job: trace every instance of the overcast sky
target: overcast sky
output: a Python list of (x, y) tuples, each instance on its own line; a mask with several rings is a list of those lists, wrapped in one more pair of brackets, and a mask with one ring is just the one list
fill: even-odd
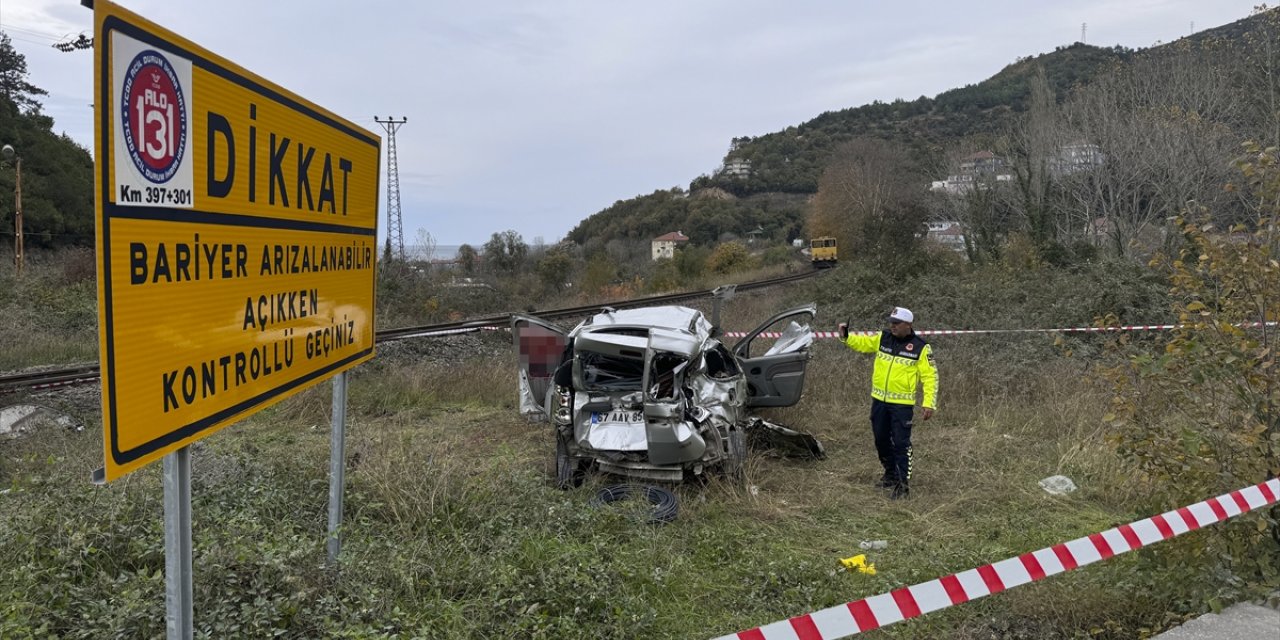
[[(1080, 40), (1082, 22), (1090, 45), (1145, 47), (1247, 17), (1257, 0), (1155, 0), (813, 1), (707, 0), (620, 2), (558, 0), (461, 2), (285, 0), (123, 0), (119, 4), (377, 133), (374, 116), (409, 118), (397, 135), (404, 234), (409, 245), (425, 230), (441, 245), (482, 244), (495, 231), (514, 229), (529, 243), (557, 241), (584, 218), (621, 199), (677, 186), (718, 168), (732, 137), (771, 133), (830, 111), (898, 98), (911, 99), (982, 81), (1019, 57), (1042, 53)], [(0, 0), (0, 25), (29, 63), (30, 81), (50, 92), (42, 101), (57, 130), (92, 148), (92, 52), (59, 52), (50, 45), (92, 31), (92, 12), (73, 0)], [(385, 228), (385, 178), (380, 205), (380, 234)]]

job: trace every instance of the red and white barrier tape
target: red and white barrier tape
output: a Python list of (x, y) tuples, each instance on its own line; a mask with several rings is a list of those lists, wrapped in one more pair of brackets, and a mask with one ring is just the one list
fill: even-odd
[[(1163, 325), (1136, 325), (1112, 327), (1089, 327), (1034, 329), (988, 329), (966, 330), (919, 330), (914, 333), (921, 336), (940, 335), (962, 335), (1012, 333), (1093, 333), (1127, 331), (1148, 331), (1180, 329), (1189, 326), (1184, 324), (1165, 324)], [(839, 333), (835, 331), (813, 331), (814, 338), (839, 338)], [(1264, 323), (1256, 322), (1237, 325), (1242, 328), (1255, 328), (1263, 326), (1277, 326), (1277, 322), (1272, 321)], [(852, 335), (875, 335), (881, 331), (858, 330), (848, 332)], [(762, 332), (759, 337), (778, 338), (782, 336), (781, 332)], [(725, 332), (724, 337), (744, 337), (749, 334), (745, 332)]]
[(1143, 520), (949, 576), (717, 638), (714, 640), (828, 640), (857, 634), (989, 595), (1133, 550), (1276, 503), (1280, 493), (1280, 479), (1274, 479)]

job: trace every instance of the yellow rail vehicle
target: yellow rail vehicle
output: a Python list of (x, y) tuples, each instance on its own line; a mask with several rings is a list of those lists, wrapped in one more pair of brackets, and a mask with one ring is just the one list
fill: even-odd
[(818, 237), (810, 240), (810, 249), (811, 261), (814, 268), (827, 268), (836, 266), (838, 261), (837, 239), (833, 237)]

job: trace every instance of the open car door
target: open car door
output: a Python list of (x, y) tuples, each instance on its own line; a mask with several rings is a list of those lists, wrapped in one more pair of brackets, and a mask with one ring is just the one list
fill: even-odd
[(520, 412), (528, 418), (536, 420), (548, 420), (548, 398), (553, 386), (554, 375), (563, 360), (568, 339), (565, 331), (543, 320), (530, 316), (516, 314), (512, 318), (512, 330), (514, 346), (518, 361), (518, 368)]
[(801, 398), (813, 334), (810, 326), (816, 314), (816, 304), (810, 304), (779, 313), (741, 339), (733, 348), (733, 354), (741, 364), (748, 383), (748, 396), (745, 404), (750, 407), (781, 407), (795, 405)]

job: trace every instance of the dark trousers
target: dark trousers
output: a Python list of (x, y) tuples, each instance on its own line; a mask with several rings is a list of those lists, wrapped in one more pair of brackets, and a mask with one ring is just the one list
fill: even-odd
[(911, 473), (911, 436), (913, 412), (913, 405), (887, 403), (873, 398), (871, 412), (871, 420), (877, 454), (888, 478), (903, 486), (907, 486)]

